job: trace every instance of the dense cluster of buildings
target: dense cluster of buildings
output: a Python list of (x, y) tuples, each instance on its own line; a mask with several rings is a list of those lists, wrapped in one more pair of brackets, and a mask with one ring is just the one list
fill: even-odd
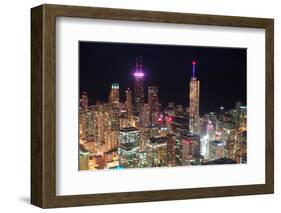
[[(121, 102), (119, 96), (120, 92), (118, 83), (112, 83), (107, 103), (97, 103), (94, 105), (88, 105), (88, 96), (86, 92), (81, 94), (79, 115), (80, 123), (80, 170), (113, 169), (131, 168), (162, 167), (217, 164), (246, 163), (247, 159), (247, 140), (246, 136), (247, 132), (247, 108), (239, 102), (230, 110), (226, 110), (222, 107), (216, 112), (211, 112), (200, 117), (199, 112), (200, 82), (195, 75), (196, 62), (192, 61), (193, 74), (189, 83), (189, 106), (187, 107), (170, 102), (167, 106), (163, 106), (159, 101), (159, 89), (157, 85), (151, 85), (144, 89), (144, 75), (141, 56), (136, 60), (136, 69), (134, 75), (134, 86), (133, 90), (129, 88), (125, 91), (126, 95), (126, 102)], [(147, 102), (145, 102), (145, 93), (147, 90)]]

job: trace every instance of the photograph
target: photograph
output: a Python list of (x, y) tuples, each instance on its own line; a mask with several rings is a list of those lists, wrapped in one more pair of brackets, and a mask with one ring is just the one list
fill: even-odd
[(30, 68), (31, 118), (30, 145), (30, 203), (41, 208), (52, 208), (193, 199), (254, 195), (274, 193), (274, 38), (275, 19), (271, 17), (230, 13), (221, 16), (216, 7), (210, 4), (206, 13), (195, 13), (173, 11), (170, 7), (165, 10), (133, 7), (104, 7), (69, 5), (43, 4), (32, 8), (30, 28), (31, 41)]
[(194, 46), (102, 42), (79, 41), (79, 170), (101, 170), (114, 169), (166, 167), (206, 165), (227, 164), (247, 164), (247, 107), (246, 103), (247, 49), (243, 48), (208, 47)]

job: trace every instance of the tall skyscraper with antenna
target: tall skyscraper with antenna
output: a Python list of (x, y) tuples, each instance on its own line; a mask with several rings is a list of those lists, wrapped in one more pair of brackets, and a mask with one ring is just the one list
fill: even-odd
[(135, 109), (138, 114), (139, 114), (144, 103), (144, 86), (143, 82), (144, 74), (142, 68), (142, 58), (141, 56), (136, 58), (136, 66), (135, 71), (133, 75), (134, 75), (135, 82), (134, 83), (134, 99)]
[(196, 61), (192, 61), (192, 76), (190, 81), (189, 100), (189, 128), (190, 132), (194, 134), (199, 133), (200, 120), (199, 113), (199, 105), (200, 87), (200, 81), (198, 80), (197, 79), (195, 75), (196, 67)]

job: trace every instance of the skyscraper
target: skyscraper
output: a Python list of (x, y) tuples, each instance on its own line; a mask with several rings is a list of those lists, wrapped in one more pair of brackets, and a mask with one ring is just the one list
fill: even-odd
[(109, 114), (110, 126), (110, 131), (107, 135), (108, 139), (106, 140), (107, 144), (107, 148), (109, 149), (113, 148), (117, 144), (118, 138), (118, 133), (120, 126), (120, 111), (119, 92), (119, 84), (117, 83), (112, 83), (111, 90), (109, 96), (109, 102), (110, 106), (107, 112)]
[(151, 111), (158, 111), (159, 100), (158, 91), (158, 87), (156, 86), (148, 86), (148, 103), (150, 107)]
[(175, 134), (167, 134), (167, 155), (166, 153), (167, 161), (167, 166), (175, 166), (176, 164), (176, 138)]
[(88, 108), (88, 97), (87, 92), (82, 92), (81, 105), (81, 109), (83, 110), (87, 110)]
[(136, 68), (134, 74), (135, 81), (134, 84), (134, 92), (135, 108), (137, 113), (139, 114), (141, 110), (141, 108), (144, 102), (144, 87), (143, 82), (144, 74), (142, 68), (142, 60), (141, 56), (138, 58), (136, 58)]
[(151, 125), (150, 114), (150, 108), (149, 104), (143, 104), (143, 107), (141, 108), (140, 117), (140, 123), (142, 127), (147, 127)]
[(204, 158), (204, 160), (208, 160), (209, 158), (209, 145), (210, 147), (209, 139), (209, 135), (206, 135), (201, 138), (200, 139), (201, 144), (200, 145), (200, 153)]
[(151, 125), (155, 125), (157, 124), (157, 120), (159, 109), (159, 102), (158, 87), (156, 86), (148, 86), (148, 104), (150, 108), (150, 115)]
[(195, 71), (196, 61), (192, 61), (193, 71), (192, 77), (190, 82), (189, 99), (189, 128), (191, 133), (195, 134), (199, 132), (199, 123), (200, 119), (199, 114), (199, 104), (200, 86), (200, 82), (195, 76)]
[(124, 128), (119, 131), (119, 145), (118, 149), (119, 159), (120, 165), (124, 166), (126, 168), (133, 168), (137, 167), (138, 161), (138, 154), (139, 146), (140, 134), (139, 130), (133, 127), (128, 127), (130, 128)]
[(133, 111), (132, 98), (132, 91), (129, 87), (126, 91), (126, 99), (125, 106), (127, 111), (128, 117), (131, 117), (133, 115)]
[(80, 131), (81, 139), (83, 140), (87, 140), (88, 134), (88, 125), (87, 127), (88, 119), (88, 97), (87, 92), (82, 92), (82, 96), (80, 100), (81, 105), (80, 116), (79, 115), (80, 123)]
[(115, 105), (115, 106), (119, 106), (119, 84), (117, 83), (112, 83), (111, 89), (108, 100), (109, 103)]
[(225, 156), (225, 150), (224, 143), (223, 141), (213, 140), (215, 141), (210, 141), (209, 154), (209, 158), (210, 160), (214, 160), (222, 158), (226, 157)]
[(200, 153), (200, 136), (191, 134), (192, 135), (187, 135), (183, 134), (182, 136), (181, 134), (182, 152), (182, 165), (185, 165), (198, 164), (194, 162), (200, 161), (201, 158)]
[(166, 166), (166, 162), (167, 158), (166, 153), (167, 155), (167, 137), (155, 136), (156, 137), (151, 137), (148, 141), (146, 145), (147, 158), (147, 162), (149, 167), (157, 167)]

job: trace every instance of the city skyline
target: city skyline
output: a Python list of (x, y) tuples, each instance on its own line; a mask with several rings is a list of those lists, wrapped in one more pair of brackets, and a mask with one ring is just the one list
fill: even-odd
[[(107, 76), (106, 80), (100, 75), (96, 75), (95, 80), (89, 77), (88, 81), (92, 83), (91, 88), (95, 88), (97, 94), (103, 94), (103, 101), (99, 101), (97, 97), (89, 95), (88, 90), (80, 91), (79, 124), (79, 170), (86, 170), (115, 169), (158, 167), (190, 166), (197, 165), (228, 164), (242, 164), (247, 163), (247, 110), (246, 99), (244, 105), (240, 100), (246, 97), (246, 86), (240, 86), (244, 80), (232, 78), (236, 87), (232, 87), (225, 77), (221, 80), (217, 73), (212, 73), (216, 78), (215, 83), (209, 79), (201, 82), (197, 67), (201, 62), (193, 58), (190, 62), (189, 79), (184, 79), (184, 87), (178, 87), (179, 82), (173, 82), (177, 74), (175, 65), (175, 71), (169, 73), (171, 84), (160, 84), (163, 80), (162, 73), (158, 76), (158, 80), (149, 80), (151, 69), (148, 73), (143, 55), (135, 56), (135, 67), (128, 73), (115, 73), (115, 69), (111, 69), (111, 75)], [(216, 106), (217, 110), (200, 112), (202, 108), (209, 109), (204, 105), (209, 102)], [(231, 91), (242, 89), (245, 94), (238, 98)], [(102, 82), (111, 81), (110, 86), (93, 84), (98, 80)], [(165, 95), (159, 96), (163, 90), (173, 94), (173, 96)], [(122, 85), (130, 79), (130, 86), (122, 89)], [(84, 81), (80, 77), (80, 89), (85, 88)], [(119, 58), (118, 64), (128, 64)], [(84, 70), (79, 70), (80, 76), (84, 76)], [(200, 89), (205, 86), (209, 91)], [(215, 51), (226, 51), (220, 48)], [(88, 101), (92, 97), (96, 101)], [(246, 66), (240, 57), (242, 65)], [(119, 76), (113, 82), (114, 76)], [(224, 80), (229, 84), (224, 86)], [(146, 49), (152, 45), (142, 47)], [(180, 52), (173, 53), (179, 56)], [(231, 59), (237, 63), (236, 58)], [(115, 64), (117, 71), (119, 65)], [(103, 53), (98, 53), (104, 58)], [(216, 94), (211, 94), (212, 89)], [(228, 105), (228, 110), (223, 106)], [(129, 44), (123, 44), (126, 48)], [(83, 54), (79, 54), (81, 60)], [(181, 77), (187, 73), (181, 73)], [(176, 101), (179, 97), (182, 101)], [(172, 46), (167, 47), (170, 51)], [(94, 57), (93, 61), (99, 59)], [(150, 58), (148, 62), (154, 60)], [(130, 52), (128, 47), (126, 51)]]
[[(168, 100), (188, 107), (189, 97), (183, 98), (189, 89), (185, 82), (192, 77), (192, 72), (191, 61), (197, 61), (197, 76), (203, 84), (200, 89), (202, 102), (200, 110), (200, 114), (212, 111), (217, 111), (221, 105), (229, 110), (238, 100), (246, 105), (246, 49), (232, 48), (201, 47), (140, 44), (117, 43), (95, 42), (79, 42), (79, 54), (80, 58), (79, 69), (83, 71), (79, 73), (80, 83), (80, 95), (83, 91), (87, 91), (89, 95), (89, 103), (93, 104), (97, 101), (106, 102), (110, 87), (113, 82), (119, 83), (120, 89), (120, 100), (125, 102), (125, 90), (130, 87), (133, 91), (134, 85), (134, 73), (136, 57), (142, 56), (143, 59), (145, 76), (144, 87), (146, 88), (151, 85), (158, 85), (159, 89), (159, 99), (164, 105), (168, 104)], [(98, 92), (93, 85), (100, 88), (102, 86), (107, 89)], [(144, 91), (145, 101), (147, 101), (147, 91)]]

